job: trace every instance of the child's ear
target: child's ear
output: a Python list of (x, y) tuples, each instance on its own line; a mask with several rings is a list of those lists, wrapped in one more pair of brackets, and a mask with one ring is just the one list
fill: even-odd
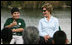
[(54, 44), (54, 40), (52, 40), (52, 44)]
[(67, 38), (66, 40), (66, 44), (68, 44), (69, 40)]

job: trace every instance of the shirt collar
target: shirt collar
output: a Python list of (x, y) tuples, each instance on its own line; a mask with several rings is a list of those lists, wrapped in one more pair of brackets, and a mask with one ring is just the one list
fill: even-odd
[[(48, 22), (48, 19), (47, 21), (46, 17), (44, 17), (45, 21)], [(53, 16), (52, 15), (49, 21), (51, 20), (52, 20)]]

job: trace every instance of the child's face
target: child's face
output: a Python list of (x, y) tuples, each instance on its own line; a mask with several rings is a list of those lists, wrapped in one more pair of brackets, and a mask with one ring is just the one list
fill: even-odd
[(14, 19), (18, 19), (20, 15), (20, 12), (14, 12), (12, 15), (12, 16)]

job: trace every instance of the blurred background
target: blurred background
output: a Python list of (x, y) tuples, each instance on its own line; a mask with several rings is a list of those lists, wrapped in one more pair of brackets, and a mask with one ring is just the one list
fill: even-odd
[(41, 6), (45, 3), (51, 3), (55, 9), (56, 8), (66, 7), (70, 7), (71, 5), (71, 1), (1, 1), (1, 8), (4, 8), (2, 7), (6, 8), (19, 7), (20, 9), (29, 8), (34, 8), (32, 9), (36, 8), (39, 9), (37, 8), (41, 8)]
[(6, 19), (11, 17), (11, 12), (10, 12), (13, 7), (18, 7), (20, 10), (21, 14), (20, 18), (23, 18), (25, 20), (26, 26), (33, 26), (38, 27), (39, 20), (42, 18), (43, 18), (42, 9), (43, 8), (41, 8), (44, 3), (51, 3), (53, 5), (54, 9), (52, 13), (53, 16), (58, 18), (59, 19), (59, 23), (61, 28), (67, 35), (67, 37), (70, 43), (71, 43), (71, 1), (1, 1), (1, 31), (3, 28), (4, 24), (6, 20)]

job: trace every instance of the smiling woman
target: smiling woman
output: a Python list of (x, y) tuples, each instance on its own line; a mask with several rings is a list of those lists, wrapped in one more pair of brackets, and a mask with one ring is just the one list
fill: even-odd
[(49, 3), (45, 4), (41, 7), (43, 8), (47, 8), (45, 9), (48, 10), (50, 13), (51, 14), (53, 10), (53, 6)]
[(43, 12), (44, 18), (40, 19), (38, 28), (39, 30), (39, 34), (41, 38), (40, 40), (42, 41), (43, 40), (42, 37), (44, 38), (46, 44), (48, 41), (48, 44), (52, 44), (52, 42), (53, 34), (57, 31), (59, 31), (59, 22), (57, 18), (52, 16), (51, 14), (53, 10), (53, 6), (49, 3), (47, 3), (42, 6), (42, 7), (44, 11)]

